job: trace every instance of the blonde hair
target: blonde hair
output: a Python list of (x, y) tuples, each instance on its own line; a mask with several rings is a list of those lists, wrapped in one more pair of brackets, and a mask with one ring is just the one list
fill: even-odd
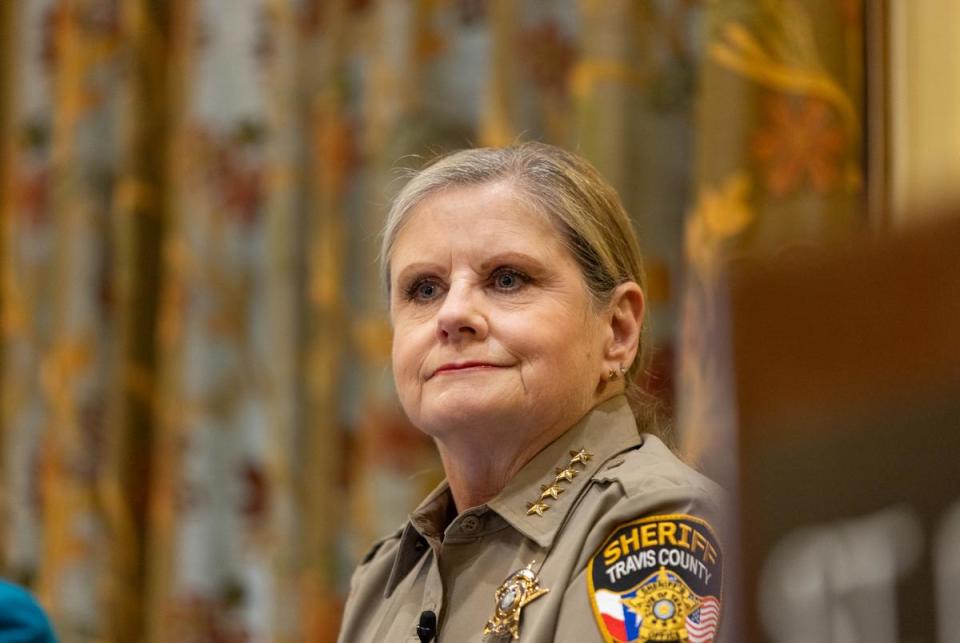
[[(516, 190), (517, 195), (538, 211), (547, 215), (558, 228), (566, 245), (580, 267), (585, 283), (598, 307), (606, 305), (618, 285), (632, 280), (645, 291), (646, 281), (638, 240), (618, 194), (590, 163), (569, 151), (541, 142), (526, 142), (503, 148), (478, 148), (462, 150), (441, 157), (414, 174), (394, 199), (385, 221), (380, 256), (380, 262), (388, 294), (390, 287), (389, 261), (398, 234), (414, 209), (429, 196), (450, 188), (507, 182)], [(627, 390), (639, 419), (650, 414), (649, 396), (633, 383), (649, 364), (649, 342), (645, 322), (641, 332), (637, 356), (625, 375)]]

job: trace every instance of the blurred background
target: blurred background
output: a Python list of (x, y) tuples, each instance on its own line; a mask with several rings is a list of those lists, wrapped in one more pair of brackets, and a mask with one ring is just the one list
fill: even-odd
[(375, 259), (380, 226), (401, 174), (446, 150), (537, 139), (564, 146), (590, 159), (620, 192), (638, 231), (650, 274), (649, 309), (656, 352), (647, 385), (661, 397), (684, 455), (714, 477), (737, 485), (736, 457), (717, 457), (734, 439), (728, 318), (722, 314), (729, 266), (793, 256), (812, 248), (839, 248), (948, 220), (960, 183), (960, 6), (954, 0), (3, 0), (0, 14), (0, 574), (36, 591), (65, 642), (333, 642), (351, 569), (373, 540), (393, 531), (442, 474), (430, 443), (406, 422), (395, 401), (389, 367), (390, 331)]

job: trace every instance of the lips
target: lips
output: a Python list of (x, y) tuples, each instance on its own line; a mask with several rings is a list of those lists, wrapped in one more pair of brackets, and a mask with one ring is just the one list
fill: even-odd
[(439, 375), (452, 374), (472, 370), (480, 370), (496, 368), (502, 368), (502, 365), (480, 361), (466, 361), (444, 364), (435, 370), (428, 379), (432, 378)]

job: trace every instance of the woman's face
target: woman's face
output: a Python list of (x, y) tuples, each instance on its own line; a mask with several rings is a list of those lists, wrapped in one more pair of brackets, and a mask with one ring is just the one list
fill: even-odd
[(390, 311), (394, 328), (393, 371), (401, 403), (413, 423), (436, 438), (454, 431), (483, 430), (482, 436), (509, 435), (514, 439), (534, 438), (529, 432), (570, 427), (595, 404), (603, 370), (603, 347), (611, 332), (594, 306), (577, 264), (552, 223), (518, 199), (509, 183), (454, 188), (430, 196), (413, 210), (397, 238), (390, 261), (391, 289)]

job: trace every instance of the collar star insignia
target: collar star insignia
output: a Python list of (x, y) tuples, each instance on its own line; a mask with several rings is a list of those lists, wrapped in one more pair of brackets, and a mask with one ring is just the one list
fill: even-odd
[(535, 514), (539, 516), (542, 516), (544, 512), (551, 507), (541, 500), (534, 503), (528, 504), (527, 515), (531, 515)]
[(571, 459), (570, 464), (571, 466), (578, 463), (585, 465), (593, 456), (593, 455), (582, 448), (577, 451), (570, 451)]
[(568, 482), (572, 481), (578, 472), (574, 469), (570, 467), (562, 468), (558, 468), (554, 471), (556, 472), (555, 482), (567, 481)]
[(549, 497), (554, 499), (558, 499), (559, 495), (565, 491), (565, 489), (561, 487), (556, 483), (550, 485), (543, 485), (541, 488), (541, 494), (540, 498), (543, 500)]

